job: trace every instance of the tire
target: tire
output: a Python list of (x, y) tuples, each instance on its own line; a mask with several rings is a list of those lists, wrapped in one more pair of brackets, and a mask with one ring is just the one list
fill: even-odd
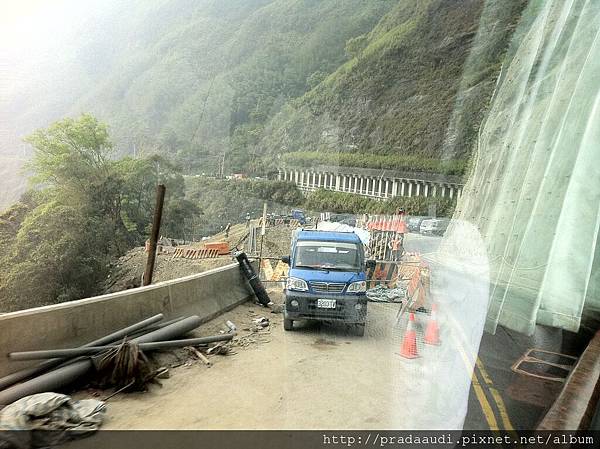
[(293, 330), (293, 320), (284, 318), (283, 325), (284, 323), (284, 330), (289, 331)]
[(366, 325), (364, 324), (356, 324), (355, 327), (355, 335), (361, 337), (363, 337), (365, 333), (365, 329)]

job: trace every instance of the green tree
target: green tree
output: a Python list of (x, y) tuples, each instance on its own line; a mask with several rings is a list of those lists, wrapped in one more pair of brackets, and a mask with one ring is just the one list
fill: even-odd
[(98, 216), (76, 206), (61, 204), (57, 200), (39, 206), (27, 216), (16, 237), (12, 259), (6, 274), (2, 296), (8, 299), (3, 304), (16, 309), (71, 300), (93, 295), (96, 291), (96, 287), (105, 277), (111, 257), (110, 247), (114, 237), (110, 223)]
[(185, 198), (185, 182), (177, 167), (164, 158), (156, 156), (139, 159), (112, 160), (112, 147), (106, 126), (90, 115), (85, 114), (76, 119), (68, 118), (55, 123), (46, 129), (38, 130), (26, 139), (33, 147), (34, 155), (28, 167), (32, 172), (32, 189), (14, 206), (0, 216), (0, 303), (9, 310), (76, 299), (99, 293), (98, 288), (105, 279), (113, 262), (133, 245), (141, 243), (147, 238), (155, 201), (155, 185), (162, 182), (168, 187), (163, 218), (163, 232), (173, 237), (182, 237), (185, 233), (185, 223), (199, 212), (198, 208)]
[(123, 180), (121, 217), (128, 231), (136, 244), (142, 243), (149, 235), (155, 203), (155, 188), (158, 183), (164, 184), (166, 188), (165, 203), (161, 231), (163, 235), (175, 238), (183, 238), (188, 230), (185, 225), (192, 218), (200, 214), (200, 210), (195, 203), (186, 199), (185, 182), (179, 167), (159, 155), (153, 155), (143, 159), (123, 158), (116, 163), (118, 171)]

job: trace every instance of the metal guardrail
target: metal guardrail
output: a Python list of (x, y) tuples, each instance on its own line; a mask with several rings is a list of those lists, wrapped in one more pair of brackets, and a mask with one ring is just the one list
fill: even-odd
[(589, 430), (600, 401), (600, 331), (597, 331), (568, 377), (562, 390), (556, 400), (538, 426), (537, 430)]

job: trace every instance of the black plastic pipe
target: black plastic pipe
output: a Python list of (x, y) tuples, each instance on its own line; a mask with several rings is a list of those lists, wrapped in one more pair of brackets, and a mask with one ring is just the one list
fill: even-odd
[[(62, 364), (65, 360), (61, 358), (48, 360), (33, 367), (24, 369), (11, 374), (4, 377), (0, 378), (0, 390), (4, 389), (19, 382), (32, 377), (37, 374), (47, 371)], [(82, 347), (99, 346), (109, 344), (126, 337), (160, 321), (163, 319), (163, 314), (158, 314), (127, 327), (106, 336), (83, 345)]]
[[(100, 352), (119, 347), (119, 345), (107, 345), (105, 346), (100, 346), (80, 348), (73, 348), (33, 351), (17, 352), (9, 353), (8, 357), (14, 360), (35, 360), (59, 357), (76, 357), (90, 355), (94, 355)], [(144, 343), (138, 345), (139, 349), (146, 351), (160, 349), (172, 348), (203, 345), (214, 342), (231, 340), (235, 334), (226, 334), (188, 339), (163, 341)]]
[[(89, 372), (93, 367), (93, 362), (89, 358), (85, 358), (43, 374), (30, 380), (11, 387), (1, 392), (0, 393), (0, 408), (26, 396), (43, 392), (54, 391), (64, 388)], [(197, 316), (192, 316), (158, 330), (154, 331), (131, 340), (136, 343), (143, 343), (167, 340), (184, 334), (198, 327), (201, 323), (201, 319)]]
[(251, 287), (254, 292), (259, 303), (263, 305), (268, 305), (271, 301), (265, 289), (260, 280), (258, 274), (254, 270), (246, 254), (242, 252), (235, 254), (235, 258), (236, 258), (240, 266), (241, 270), (244, 275), (248, 280)]

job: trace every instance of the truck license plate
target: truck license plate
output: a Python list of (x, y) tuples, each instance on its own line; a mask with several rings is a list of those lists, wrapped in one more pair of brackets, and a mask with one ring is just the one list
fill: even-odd
[(317, 299), (317, 307), (320, 308), (325, 308), (332, 309), (336, 308), (336, 300), (332, 299)]

